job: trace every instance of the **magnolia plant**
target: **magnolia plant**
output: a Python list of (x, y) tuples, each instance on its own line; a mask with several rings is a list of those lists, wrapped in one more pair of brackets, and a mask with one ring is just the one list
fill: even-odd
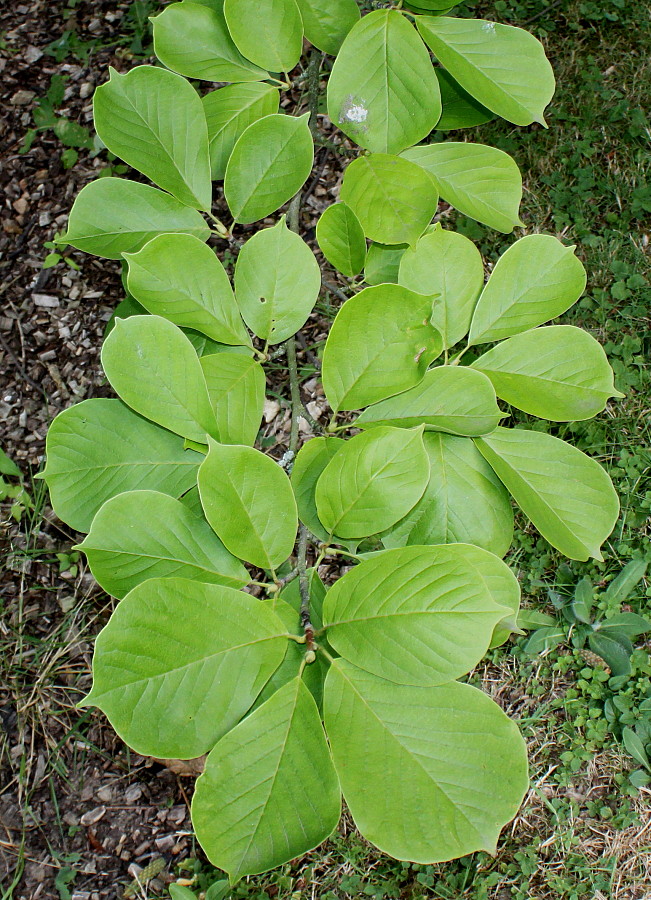
[[(73, 207), (65, 240), (78, 249), (123, 262), (129, 306), (105, 339), (103, 369), (119, 399), (89, 399), (59, 414), (48, 432), (46, 478), (57, 515), (86, 536), (80, 546), (98, 583), (120, 602), (95, 644), (92, 690), (82, 703), (103, 709), (120, 736), (140, 754), (179, 758), (208, 757), (191, 805), (196, 835), (211, 861), (234, 878), (275, 867), (319, 845), (338, 824), (343, 796), (362, 835), (394, 857), (428, 864), (495, 847), (501, 827), (513, 817), (528, 786), (526, 751), (519, 730), (492, 699), (462, 679), (516, 627), (519, 583), (503, 560), (513, 539), (512, 497), (542, 535), (565, 556), (596, 559), (618, 516), (618, 501), (605, 470), (573, 446), (540, 430), (509, 426), (509, 407), (556, 422), (590, 418), (617, 394), (606, 356), (594, 337), (574, 326), (545, 324), (568, 310), (582, 294), (587, 278), (573, 251), (551, 235), (528, 234), (508, 247), (484, 284), (484, 263), (472, 241), (433, 222), (440, 197), (465, 214), (506, 233), (519, 223), (521, 180), (515, 161), (494, 147), (427, 137), (501, 116), (518, 125), (541, 122), (555, 83), (540, 42), (517, 27), (445, 16), (449, 0), (420, 0), (362, 14), (355, 0), (182, 0), (154, 18), (154, 47), (163, 67), (143, 66), (110, 77), (93, 98), (96, 130), (107, 148), (158, 186), (108, 176), (83, 187)], [(323, 388), (333, 416), (322, 429), (303, 408), (295, 335), (310, 317), (321, 288), (320, 265), (301, 235), (301, 197), (313, 166), (315, 142), (329, 152), (343, 145), (319, 127), (320, 91), (326, 73), (329, 121), (364, 150), (345, 169), (339, 199), (318, 222), (317, 242), (350, 296), (338, 311), (321, 354)], [(280, 462), (255, 447), (265, 398), (265, 362), (286, 359), (292, 412), (289, 446)], [(318, 576), (321, 561), (341, 555), (351, 567), (328, 589)], [(272, 215), (291, 199), (288, 211), (243, 243), (233, 231)], [(208, 240), (212, 235), (237, 256), (233, 285)], [(213, 181), (224, 181), (218, 209), (231, 211), (232, 225), (213, 215)], [(187, 78), (228, 84), (202, 94)], [(317, 435), (300, 446), (301, 416)], [(303, 64), (304, 38), (313, 46)]]

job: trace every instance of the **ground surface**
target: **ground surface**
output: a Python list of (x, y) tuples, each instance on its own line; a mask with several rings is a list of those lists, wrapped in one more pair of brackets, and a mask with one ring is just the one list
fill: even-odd
[[(44, 269), (48, 241), (63, 228), (75, 193), (109, 163), (105, 154), (94, 155), (90, 135), (70, 125), (90, 126), (92, 92), (112, 63), (123, 71), (147, 56), (146, 18), (156, 7), (145, 2), (32, 0), (0, 10), (1, 176), (4, 198), (0, 236), (0, 445), (22, 469), (26, 498), (15, 479), (6, 479), (15, 496), (3, 503), (0, 626), (0, 879), (2, 900), (129, 897), (131, 880), (148, 864), (161, 871), (146, 889), (131, 888), (138, 897), (166, 896), (165, 882), (185, 876), (199, 891), (222, 876), (206, 864), (193, 842), (186, 810), (192, 779), (129, 753), (98, 714), (73, 708), (88, 685), (93, 636), (109, 615), (110, 605), (71, 548), (77, 537), (53, 515), (36, 474), (41, 467), (47, 426), (56, 413), (72, 403), (107, 392), (98, 361), (103, 330), (122, 293), (117, 265), (72, 252), (69, 260)], [(648, 553), (650, 376), (646, 364), (650, 347), (648, 246), (651, 211), (648, 86), (651, 80), (651, 10), (647, 3), (503, 0), (466, 5), (487, 16), (533, 29), (544, 39), (560, 84), (546, 131), (488, 123), (472, 139), (498, 145), (513, 154), (525, 175), (525, 230), (545, 230), (576, 243), (590, 275), (587, 296), (566, 320), (583, 325), (605, 343), (626, 399), (592, 422), (554, 428), (607, 465), (622, 497), (623, 514), (600, 565), (565, 565), (525, 523), (511, 559), (521, 578), (527, 603), (549, 612), (546, 589), (571, 584), (587, 573), (600, 588), (630, 559)], [(475, 676), (521, 724), (531, 747), (532, 789), (518, 818), (505, 833), (495, 860), (481, 853), (447, 866), (415, 866), (398, 863), (369, 848), (345, 820), (339, 834), (316, 852), (279, 872), (239, 884), (231, 897), (326, 898), (544, 898), (641, 900), (651, 895), (651, 792), (632, 789), (627, 774), (636, 766), (620, 745), (621, 726), (640, 718), (639, 705), (651, 695), (651, 669), (642, 641), (626, 687), (613, 693), (604, 668), (564, 643), (547, 655), (527, 657), (521, 638), (497, 652)], [(334, 185), (341, 160), (321, 155), (306, 221), (328, 199), (320, 184)], [(511, 241), (458, 216), (457, 226), (478, 242), (489, 261)], [(285, 433), (282, 411), (267, 427), (265, 444), (282, 450)], [(316, 345), (328, 319), (326, 297), (307, 334)], [(651, 608), (644, 582), (629, 600), (632, 609), (649, 615)], [(35, 123), (44, 125), (36, 134), (25, 140)], [(604, 715), (613, 698), (616, 716)]]

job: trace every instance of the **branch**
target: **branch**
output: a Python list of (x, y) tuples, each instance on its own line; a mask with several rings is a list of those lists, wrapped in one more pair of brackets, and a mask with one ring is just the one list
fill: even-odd
[(299, 533), (298, 556), (297, 564), (300, 596), (301, 600), (300, 617), (306, 640), (306, 650), (314, 652), (314, 628), (311, 622), (310, 613), (310, 598), (309, 583), (307, 575), (307, 565), (306, 561), (307, 553), (308, 530), (304, 524), (301, 523)]

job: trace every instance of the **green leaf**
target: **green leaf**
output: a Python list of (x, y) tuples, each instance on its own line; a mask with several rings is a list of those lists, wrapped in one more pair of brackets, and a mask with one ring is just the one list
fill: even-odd
[(436, 131), (445, 131), (469, 128), (483, 124), (494, 118), (494, 114), (475, 100), (445, 69), (439, 67), (435, 69), (441, 95), (442, 107), (441, 116), (436, 125)]
[(488, 377), (477, 378), (478, 373), (472, 369), (459, 366), (441, 366), (428, 371), (415, 387), (370, 406), (355, 421), (356, 427), (366, 428), (381, 425), (412, 428), (423, 424), (429, 429), (465, 436), (476, 436), (493, 432), (504, 415), (496, 404), (495, 393)]
[(249, 0), (224, 0), (224, 12), (229, 31), (236, 46), (246, 58), (272, 72), (290, 72), (298, 62), (302, 53), (303, 23), (296, 0), (256, 0), (256, 4), (251, 4)]
[(408, 244), (400, 244), (393, 247), (372, 242), (369, 247), (367, 254), (364, 271), (364, 280), (370, 285), (374, 286), (389, 283), (398, 283), (400, 263), (404, 253), (408, 248)]
[(96, 641), (93, 663), (93, 688), (81, 705), (98, 707), (104, 711), (119, 736), (138, 753), (147, 756), (187, 759), (203, 755), (241, 719), (285, 656), (285, 627), (275, 614), (257, 599), (231, 588), (178, 578), (155, 578), (138, 585), (121, 601)]
[(360, 668), (399, 684), (428, 685), (448, 683), (469, 672), (486, 653), (496, 625), (508, 610), (496, 604), (483, 579), (466, 561), (466, 546), (457, 545), (434, 547), (410, 547), (388, 550), (361, 563), (341, 577), (329, 591), (324, 602), (324, 622), (329, 642), (340, 655)]
[(438, 223), (432, 231), (422, 236), (414, 248), (406, 250), (401, 258), (399, 272), (399, 283), (411, 290), (435, 297), (431, 322), (441, 332), (445, 349), (458, 342), (467, 334), (475, 305), (484, 285), (484, 274), (482, 258), (475, 245), (462, 234), (445, 230)]
[(297, 454), (291, 474), (291, 483), (296, 499), (299, 518), (306, 526), (313, 535), (323, 541), (327, 541), (329, 535), (319, 520), (316, 507), (315, 496), (316, 484), (325, 467), (338, 451), (344, 446), (345, 442), (341, 439), (333, 437), (315, 437), (303, 445)]
[(354, 277), (363, 270), (366, 260), (366, 242), (363, 228), (355, 213), (347, 204), (340, 202), (327, 207), (317, 223), (316, 236), (321, 251), (330, 264), (347, 277)]
[(540, 628), (533, 632), (523, 647), (524, 652), (531, 655), (538, 655), (543, 652), (553, 649), (565, 641), (567, 637), (565, 630), (559, 626), (553, 626)]
[(418, 31), (439, 61), (465, 90), (491, 111), (517, 125), (528, 125), (535, 121), (546, 126), (543, 114), (554, 93), (555, 85), (554, 74), (541, 43), (530, 33), (522, 29), (479, 19), (464, 19), (444, 17), (419, 17), (417, 21)]
[(158, 16), (152, 18), (153, 26), (154, 51), (159, 60), (168, 68), (189, 78), (218, 82), (252, 82), (268, 77), (268, 72), (255, 66), (241, 55), (230, 36), (220, 4), (209, 6), (185, 0), (166, 7)]
[(622, 602), (626, 600), (646, 573), (648, 566), (648, 562), (640, 559), (630, 561), (608, 586), (605, 595), (610, 602)]
[(224, 445), (211, 441), (208, 454), (200, 468), (198, 481), (201, 500), (207, 520), (229, 551), (239, 558), (264, 569), (273, 570), (288, 558), (293, 550), (298, 526), (296, 505), (290, 483), (285, 473), (276, 462), (259, 451), (249, 447)]
[(197, 900), (196, 894), (192, 891), (182, 885), (173, 883), (169, 885), (169, 891), (171, 900)]
[(280, 95), (278, 89), (267, 84), (255, 83), (244, 83), (225, 86), (205, 95), (202, 100), (207, 122), (212, 180), (224, 179), (228, 160), (237, 140), (249, 125), (264, 117), (278, 112)]
[(637, 734), (629, 727), (624, 727), (622, 731), (622, 738), (624, 746), (630, 756), (634, 759), (651, 773), (651, 766), (644, 744)]
[(556, 421), (577, 421), (592, 418), (605, 408), (608, 398), (625, 396), (615, 389), (612, 370), (602, 347), (588, 332), (573, 326), (558, 325), (530, 330), (505, 340), (479, 358), (472, 365), (490, 378), (498, 397), (529, 414)]
[(223, 266), (212, 249), (191, 235), (163, 234), (153, 239), (136, 254), (123, 254), (128, 263), (128, 291), (151, 313), (164, 317), (175, 324), (194, 329), (221, 343), (250, 345), (250, 339), (240, 317), (228, 276)]
[(360, 12), (355, 0), (297, 0), (303, 23), (303, 27), (306, 39), (318, 49), (333, 56), (337, 55), (345, 38), (350, 31), (360, 18)]
[(441, 111), (438, 83), (429, 55), (409, 21), (398, 10), (376, 10), (363, 17), (349, 32), (335, 60), (328, 84), (327, 94), (328, 114), (333, 123), (358, 144), (373, 152), (396, 154), (423, 139), (434, 127)]
[(454, 683), (429, 688), (394, 684), (363, 671), (344, 660), (335, 660), (330, 668), (325, 687), (325, 723), (343, 793), (357, 827), (365, 838), (395, 858), (424, 863), (445, 861), (482, 849), (494, 855), (500, 828), (514, 816), (528, 788), (526, 747), (517, 727), (490, 698), (472, 686)]
[(257, 437), (262, 418), (265, 395), (265, 377), (263, 367), (250, 357), (238, 354), (222, 352), (203, 356), (200, 361), (217, 423), (217, 432), (220, 443), (253, 445)]
[(389, 548), (411, 545), (421, 545), (457, 542), (476, 545), (500, 557), (505, 555), (511, 544), (513, 533), (513, 513), (508, 493), (471, 440), (440, 433), (424, 433), (424, 445), (430, 461), (430, 478), (423, 496), (412, 510), (386, 534), (382, 535), (383, 544)]
[(308, 124), (309, 114), (298, 117), (276, 114), (266, 116), (250, 125), (238, 138), (228, 162), (225, 175), (224, 188), (226, 200), (236, 222), (243, 224), (248, 224), (264, 218), (275, 211), (298, 192), (308, 177), (313, 164), (314, 148)]
[(546, 433), (515, 429), (499, 428), (490, 435), (476, 440), (477, 446), (523, 511), (549, 543), (569, 558), (585, 561), (590, 557), (601, 560), (600, 546), (612, 531), (619, 513), (619, 502), (609, 476), (599, 464), (571, 445)]
[(432, 312), (432, 298), (417, 294), (399, 285), (383, 284), (364, 289), (345, 303), (336, 316), (324, 350), (322, 372), (324, 389), (333, 412), (358, 409), (413, 387), (422, 379), (429, 365), (442, 351), (441, 335), (429, 322)]
[(552, 235), (527, 235), (516, 242), (500, 257), (478, 302), (472, 320), (469, 339), (471, 345), (495, 341), (526, 331), (558, 316), (568, 309), (579, 299), (586, 285), (586, 275), (583, 265), (575, 256), (573, 247), (566, 247)]
[(633, 651), (633, 646), (627, 637), (613, 633), (608, 635), (600, 633), (591, 633), (588, 639), (591, 651), (603, 659), (611, 670), (611, 677), (616, 678), (630, 675), (632, 671), (630, 656)]
[(317, 300), (321, 285), (321, 273), (314, 254), (298, 234), (289, 230), (284, 215), (275, 226), (258, 232), (244, 244), (238, 256), (235, 272), (235, 292), (241, 314), (249, 328), (259, 337), (272, 344), (280, 343), (290, 337), (304, 325)]
[(12, 477), (22, 478), (21, 470), (17, 466), (4, 451), (0, 447), (0, 474)]
[(150, 186), (119, 178), (102, 177), (84, 186), (75, 199), (69, 219), (64, 241), (79, 250), (110, 259), (120, 259), (123, 253), (138, 251), (149, 241), (161, 232), (190, 234), (205, 242), (210, 235), (210, 229), (198, 212), (182, 204), (173, 197)]
[(629, 638), (633, 638), (651, 631), (651, 622), (647, 619), (634, 613), (627, 612), (616, 614), (594, 626), (600, 633), (607, 633), (617, 632)]
[(522, 225), (519, 216), (519, 207), (522, 196), (522, 178), (516, 162), (506, 153), (496, 148), (474, 143), (445, 142), (419, 146), (404, 151), (403, 156), (423, 167), (433, 179), (443, 199), (465, 215), (504, 233), (510, 233), (515, 225)]
[(198, 780), (192, 804), (192, 818), (197, 837), (211, 862), (228, 872), (232, 882), (243, 876), (267, 871), (309, 851), (326, 839), (336, 827), (341, 813), (341, 796), (337, 777), (314, 699), (300, 678), (294, 678), (220, 740), (208, 757), (205, 770)]
[(239, 588), (250, 581), (247, 570), (226, 549), (205, 521), (199, 518), (180, 501), (160, 492), (148, 490), (135, 490), (118, 495), (105, 503), (94, 518), (89, 535), (77, 548), (85, 552), (92, 573), (102, 588), (115, 597), (121, 598), (143, 581), (155, 577), (176, 577)]
[(594, 601), (594, 588), (590, 579), (586, 576), (578, 582), (575, 591), (574, 596), (571, 602), (571, 611), (576, 620), (585, 624), (591, 624), (591, 612)]
[(328, 532), (343, 538), (360, 538), (375, 534), (388, 528), (404, 516), (420, 500), (429, 479), (429, 461), (423, 446), (422, 429), (411, 430), (379, 427), (353, 437), (335, 455), (325, 468), (316, 485), (316, 506), (320, 520)]
[(210, 211), (212, 192), (206, 123), (200, 98), (190, 83), (180, 76), (164, 69), (151, 66), (138, 66), (123, 75), (111, 68), (109, 81), (96, 89), (93, 100), (95, 127), (100, 138), (109, 150), (188, 206)]
[(182, 439), (142, 418), (117, 399), (89, 399), (65, 410), (55, 418), (48, 432), (46, 444), (47, 463), (43, 476), (48, 486), (52, 505), (58, 517), (77, 531), (87, 532), (96, 513), (105, 501), (123, 492), (138, 489), (154, 489), (177, 498), (195, 484), (201, 455), (184, 448)]
[(353, 211), (359, 220), (366, 236), (383, 244), (397, 244), (405, 242), (413, 246), (428, 226), (437, 210), (438, 194), (434, 182), (422, 167), (401, 157), (377, 153), (355, 159), (346, 169), (340, 193), (341, 198)]
[(217, 425), (199, 360), (190, 342), (176, 326), (159, 316), (148, 315), (116, 320), (115, 327), (105, 341), (101, 354), (102, 364), (111, 385), (125, 403), (137, 412), (164, 427), (190, 440), (206, 443), (206, 434), (216, 434)]

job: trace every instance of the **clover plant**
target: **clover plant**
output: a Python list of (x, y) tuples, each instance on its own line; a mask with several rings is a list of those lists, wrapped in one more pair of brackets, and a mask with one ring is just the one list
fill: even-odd
[[(433, 221), (440, 197), (468, 216), (506, 233), (520, 223), (521, 176), (512, 158), (491, 146), (429, 137), (500, 116), (517, 125), (541, 122), (555, 84), (540, 42), (518, 27), (447, 16), (448, 0), (424, 0), (363, 13), (354, 0), (182, 0), (154, 17), (154, 47), (161, 64), (112, 73), (93, 98), (96, 132), (110, 151), (157, 185), (106, 176), (84, 187), (74, 203), (65, 240), (78, 249), (123, 262), (129, 305), (105, 339), (101, 363), (118, 399), (88, 399), (59, 414), (48, 432), (46, 478), (57, 515), (86, 536), (80, 545), (99, 584), (120, 602), (96, 642), (92, 690), (82, 703), (102, 708), (123, 740), (141, 754), (184, 759), (209, 754), (192, 801), (193, 827), (209, 858), (233, 879), (277, 866), (317, 846), (337, 827), (343, 796), (362, 835), (392, 856), (426, 864), (496, 847), (500, 829), (514, 816), (528, 786), (525, 744), (515, 725), (488, 695), (463, 681), (489, 648), (503, 642), (516, 626), (519, 584), (504, 561), (514, 532), (511, 496), (550, 544), (572, 559), (596, 558), (617, 517), (619, 502), (601, 465), (571, 445), (535, 428), (510, 427), (509, 407), (558, 422), (592, 417), (617, 393), (604, 351), (593, 337), (574, 326), (545, 324), (573, 306), (585, 287), (585, 273), (573, 250), (551, 235), (529, 234), (507, 248), (484, 285), (484, 264), (473, 242)], [(321, 287), (320, 266), (301, 234), (300, 201), (313, 166), (314, 143), (333, 151), (332, 133), (322, 127), (320, 89), (326, 78), (328, 119), (362, 150), (345, 168), (339, 201), (326, 209), (317, 226), (318, 244), (352, 295), (339, 309), (322, 352), (322, 381), (333, 418), (300, 446), (301, 393), (295, 337), (314, 309)], [(289, 448), (280, 462), (255, 447), (265, 396), (265, 363), (286, 355), (292, 412)], [(333, 586), (323, 584), (317, 570), (324, 559), (339, 555), (351, 565)], [(238, 256), (232, 286), (210, 236)], [(290, 200), (289, 208), (243, 242), (237, 228), (272, 216)], [(227, 224), (212, 213), (217, 180), (217, 198), (234, 220)]]

